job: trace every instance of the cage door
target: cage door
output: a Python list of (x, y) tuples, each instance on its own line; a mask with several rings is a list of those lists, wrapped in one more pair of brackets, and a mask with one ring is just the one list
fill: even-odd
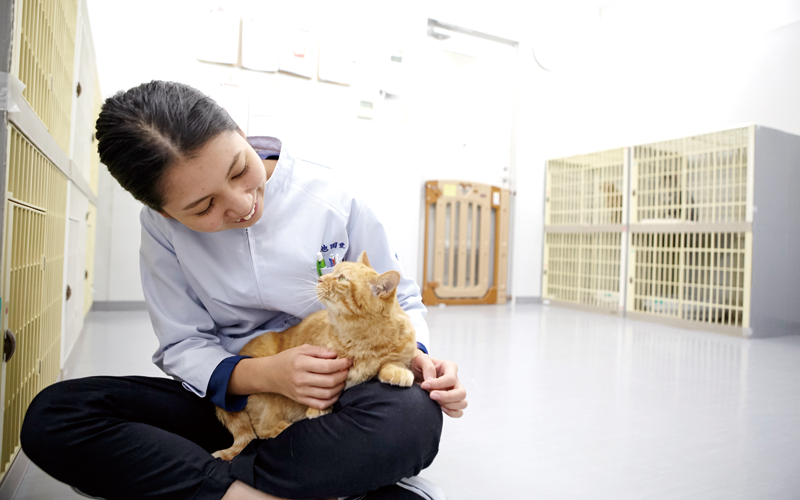
[(45, 241), (46, 213), (38, 209), (9, 201), (7, 206), (6, 238), (3, 300), (4, 326), (16, 335), (17, 347), (14, 356), (4, 364), (2, 442), (0, 461), (0, 470), (4, 474), (19, 450), (19, 437), (22, 421), (29, 404), (40, 389), (42, 326), (43, 322), (42, 291), (45, 267)]

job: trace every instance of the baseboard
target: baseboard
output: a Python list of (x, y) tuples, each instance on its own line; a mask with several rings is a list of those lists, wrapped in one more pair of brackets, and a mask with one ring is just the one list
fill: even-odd
[(91, 310), (96, 311), (132, 311), (147, 310), (146, 301), (95, 301), (92, 306)]
[(12, 500), (16, 494), (19, 488), (27, 470), (31, 462), (21, 449), (14, 459), (10, 467), (0, 483), (0, 500)]
[(532, 296), (528, 297), (522, 297), (518, 296), (513, 299), (515, 304), (542, 304), (542, 297), (536, 297)]

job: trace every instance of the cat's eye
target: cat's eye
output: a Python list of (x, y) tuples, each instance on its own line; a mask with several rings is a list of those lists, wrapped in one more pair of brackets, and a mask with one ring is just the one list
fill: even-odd
[(347, 279), (344, 275), (340, 275), (338, 278), (338, 281), (341, 282), (347, 281)]

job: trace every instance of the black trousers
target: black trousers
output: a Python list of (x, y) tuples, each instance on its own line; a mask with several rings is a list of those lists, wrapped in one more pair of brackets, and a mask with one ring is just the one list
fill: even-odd
[(22, 448), (29, 458), (48, 474), (91, 495), (111, 499), (220, 499), (236, 478), (271, 495), (296, 499), (330, 498), (370, 492), (417, 474), (431, 463), (437, 453), (442, 424), (442, 411), (426, 392), (416, 385), (404, 389), (370, 380), (343, 393), (330, 415), (295, 423), (276, 438), (254, 441), (230, 462), (213, 458), (210, 453), (231, 446), (233, 436), (216, 420), (214, 404), (185, 390), (180, 383), (167, 378), (130, 377), (93, 377), (63, 381), (44, 389), (33, 401), (25, 417), (21, 434)]

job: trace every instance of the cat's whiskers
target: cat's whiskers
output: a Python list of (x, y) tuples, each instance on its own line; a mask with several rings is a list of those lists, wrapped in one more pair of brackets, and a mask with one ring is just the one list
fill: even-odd
[(309, 305), (304, 308), (303, 310), (296, 314), (298, 315), (295, 316), (300, 316), (304, 312), (314, 305), (319, 302), (319, 301), (318, 297), (314, 297)]
[(291, 279), (302, 281), (310, 284), (314, 286), (318, 285), (317, 284), (317, 280), (312, 280), (300, 277), (294, 276), (288, 277)]
[(301, 293), (294, 294), (302, 299), (298, 302), (291, 305), (303, 304), (308, 301), (318, 300), (318, 294), (313, 290), (305, 290)]

